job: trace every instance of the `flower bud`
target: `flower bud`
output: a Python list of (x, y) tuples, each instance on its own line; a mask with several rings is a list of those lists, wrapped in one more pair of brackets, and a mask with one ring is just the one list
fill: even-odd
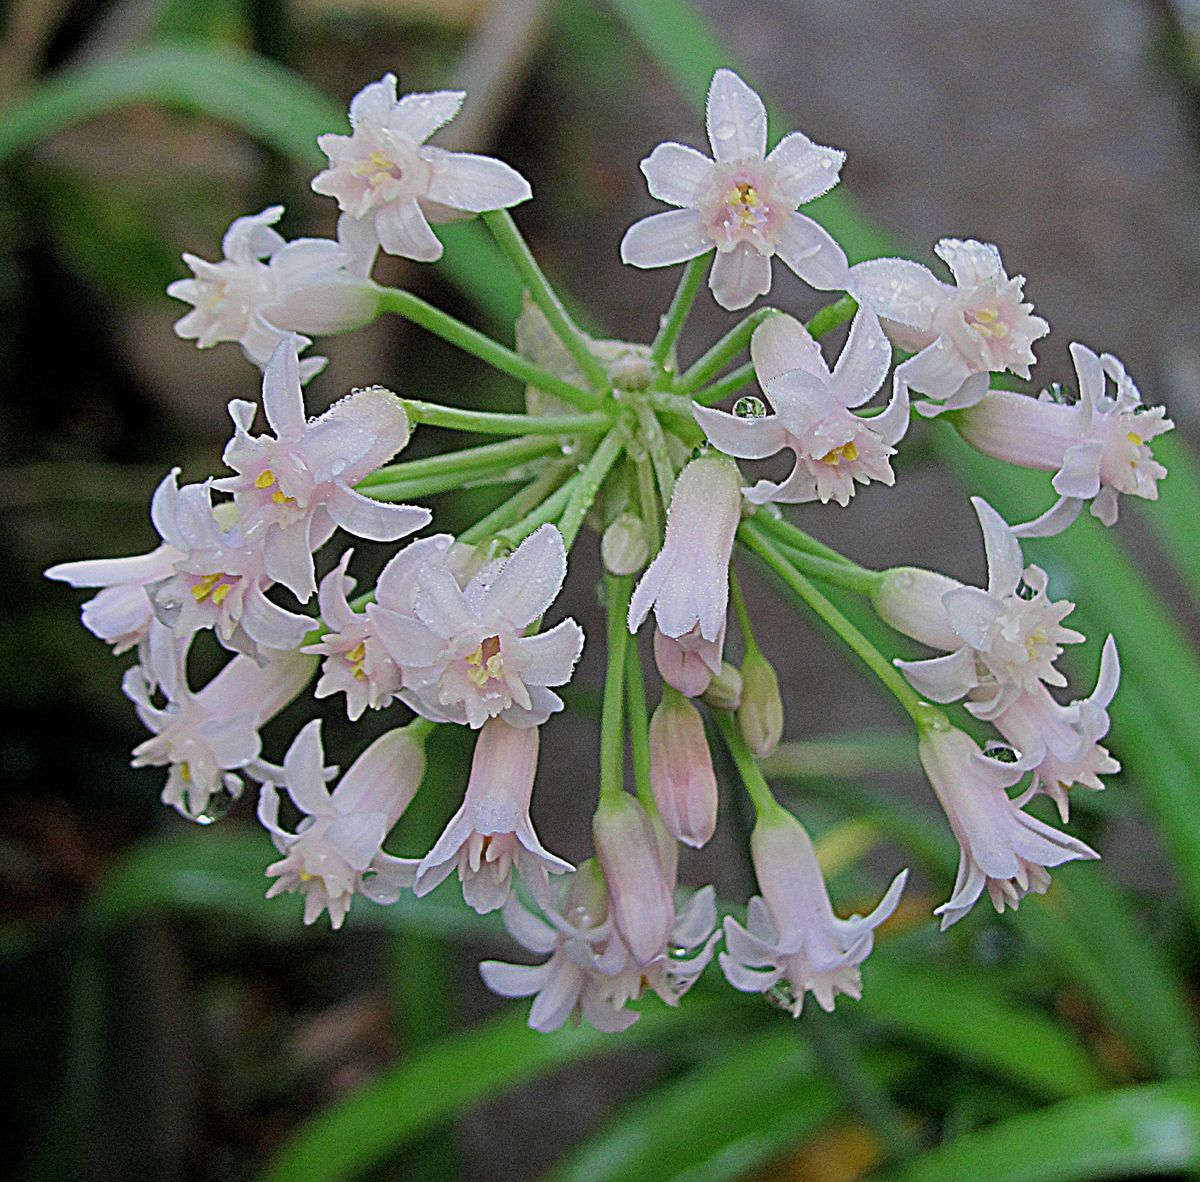
[(606, 569), (611, 573), (618, 576), (634, 574), (643, 568), (649, 557), (649, 540), (647, 527), (639, 517), (630, 512), (623, 512), (611, 522), (604, 532), (601, 542), (601, 555)]
[(887, 624), (903, 634), (934, 648), (953, 651), (962, 646), (962, 640), (955, 632), (942, 602), (944, 594), (961, 586), (957, 581), (939, 573), (919, 568), (900, 567), (887, 570), (871, 597), (876, 611)]
[(655, 801), (666, 829), (676, 839), (695, 848), (703, 847), (712, 836), (717, 820), (718, 789), (701, 715), (692, 703), (677, 693), (667, 689), (649, 724), (650, 779)]
[(594, 843), (610, 892), (611, 913), (618, 933), (637, 962), (644, 966), (665, 951), (674, 921), (674, 907), (671, 887), (664, 872), (659, 842), (652, 822), (638, 802), (625, 792), (603, 794), (593, 821)]
[(781, 739), (783, 730), (783, 707), (776, 675), (771, 665), (758, 649), (751, 649), (746, 655), (742, 665), (743, 690), (736, 717), (743, 737), (754, 754), (761, 758), (770, 754)]
[[(721, 641), (713, 643), (698, 640), (692, 635), (673, 640), (656, 627), (653, 644), (656, 667), (666, 683), (687, 697), (695, 697), (705, 692), (714, 676), (713, 664), (720, 661)], [(698, 643), (698, 648), (688, 647)]]
[(702, 700), (712, 709), (723, 710), (737, 710), (740, 704), (743, 690), (743, 679), (740, 670), (729, 662), (723, 662), (720, 673), (712, 678), (707, 689), (702, 696)]

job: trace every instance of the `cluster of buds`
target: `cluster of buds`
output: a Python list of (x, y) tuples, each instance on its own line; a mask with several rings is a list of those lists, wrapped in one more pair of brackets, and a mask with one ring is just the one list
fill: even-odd
[[(650, 346), (588, 338), (567, 315), (505, 210), (531, 197), (530, 185), (506, 163), (425, 143), (462, 105), (456, 91), (398, 97), (393, 75), (367, 86), (350, 104), (351, 134), (319, 138), (330, 164), (311, 183), (340, 206), (336, 240), (281, 238), (279, 206), (232, 223), (218, 263), (183, 255), (194, 274), (168, 290), (194, 307), (175, 327), (201, 347), (235, 341), (261, 369), (266, 434), (254, 434), (258, 405), (234, 399), (223, 476), (181, 486), (175, 469), (157, 487), (149, 513), (162, 542), (148, 555), (60, 564), (48, 576), (100, 592), (83, 606), (83, 624), (118, 653), (137, 650), (122, 686), (151, 735), (133, 751), (133, 764), (167, 768), (162, 801), (202, 825), (219, 819), (252, 781), (260, 785), (257, 815), (281, 856), (265, 868), (270, 894), (301, 893), (307, 924), (325, 913), (337, 929), (358, 895), (385, 906), (407, 891), (422, 897), (456, 872), (468, 907), (501, 912), (511, 936), (542, 963), (484, 962), (481, 974), (497, 994), (533, 998), (529, 1024), (548, 1032), (574, 1016), (613, 1032), (638, 1019), (630, 1005), (649, 990), (674, 1006), (714, 958), (734, 989), (764, 993), (796, 1015), (810, 991), (822, 1008), (862, 990), (861, 967), (906, 885), (902, 870), (868, 915), (836, 916), (810, 834), (774, 797), (758, 766), (784, 734), (784, 702), (730, 565), (740, 543), (855, 650), (915, 721), (922, 764), (962, 851), (957, 883), (937, 912), (946, 928), (988, 893), (998, 911), (1048, 887), (1050, 868), (1097, 853), (1028, 810), (1035, 796), (1048, 795), (1067, 824), (1071, 788), (1097, 789), (1119, 766), (1103, 745), (1120, 670), (1110, 636), (1092, 694), (1063, 705), (1058, 657), (1085, 637), (1063, 624), (1075, 605), (1050, 599), (1047, 573), (1023, 560), (1020, 538), (1065, 530), (1085, 503), (1104, 525), (1115, 521), (1120, 494), (1152, 499), (1162, 475), (1148, 442), (1172, 426), (1161, 408), (1147, 409), (1120, 361), (1073, 344), (1079, 397), (991, 389), (992, 375), (1030, 376), (1033, 343), (1049, 331), (992, 245), (946, 238), (935, 247), (954, 282), (904, 259), (849, 263), (837, 241), (799, 208), (837, 185), (845, 154), (792, 132), (768, 153), (766, 113), (758, 96), (730, 70), (716, 72), (707, 101), (709, 156), (679, 143), (659, 144), (641, 164), (652, 196), (678, 208), (637, 221), (622, 240), (621, 259), (639, 268), (688, 263), (678, 291)], [(923, 569), (866, 570), (785, 520), (776, 504), (849, 502), (861, 486), (895, 484), (891, 461), (915, 413), (951, 426), (974, 448), (1018, 466), (1052, 472), (1057, 502), (1037, 520), (1014, 527), (975, 497), (989, 573), (984, 589)], [(529, 818), (542, 734), (581, 655), (585, 633), (572, 618), (548, 622), (585, 522), (602, 534), (608, 654), (591, 856), (575, 867), (543, 846)], [(316, 335), (349, 331), (385, 314), (401, 314), (527, 385), (524, 415), (417, 403), (372, 384), (310, 417), (302, 386), (322, 364), (300, 356)], [(479, 214), (529, 289), (514, 351), (411, 295), (370, 279), (378, 252), (432, 262), (443, 248), (430, 223)], [(758, 814), (748, 840), (761, 894), (721, 923), (712, 886), (683, 895), (677, 886), (679, 847), (701, 848), (714, 836), (721, 802), (708, 734), (719, 735)], [(708, 285), (721, 307), (740, 310), (770, 291), (774, 255), (807, 284), (840, 296), (808, 325), (772, 307), (752, 311), (688, 369), (677, 364), (676, 341), (713, 253)], [(426, 737), (438, 725), (477, 732), (463, 801), (432, 848), (402, 855), (405, 810), (424, 782)], [(434, 514), (411, 502), (473, 482), (514, 483), (519, 489), (469, 529), (412, 539), (392, 553), (371, 590), (354, 598), (353, 550), (315, 560), (336, 536), (394, 544), (430, 526)], [(325, 764), (319, 718), (305, 723), (277, 765), (264, 758), (260, 728), (304, 692), (341, 701), (351, 722), (373, 710), (399, 717), (341, 773)], [(885, 623), (938, 655), (894, 664), (851, 627), (823, 591), (864, 596)], [(417, 461), (395, 460), (420, 423), (512, 438)], [(188, 655), (203, 630), (233, 655), (207, 686), (192, 689)], [(747, 480), (740, 466), (789, 450), (795, 462), (783, 481)], [(638, 636), (649, 618), (661, 697), (649, 710)], [(957, 703), (998, 738), (982, 747), (941, 708)], [(853, 318), (839, 357), (829, 363), (817, 338)], [(740, 666), (725, 651), (731, 605), (740, 639)], [(756, 378), (763, 393), (717, 408)], [(719, 376), (748, 346), (751, 366)], [(863, 411), (892, 376), (884, 406)]]

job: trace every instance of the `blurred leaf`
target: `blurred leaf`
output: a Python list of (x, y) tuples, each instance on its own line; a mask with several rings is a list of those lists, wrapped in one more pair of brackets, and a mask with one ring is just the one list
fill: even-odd
[(1200, 1167), (1200, 1087), (1174, 1083), (1125, 1089), (1071, 1101), (1009, 1119), (936, 1148), (899, 1167), (874, 1175), (871, 1182), (964, 1182), (965, 1178), (991, 1182), (1081, 1182), (1088, 1179), (1124, 1178)]
[(1197, 523), (1200, 519), (1200, 463), (1177, 431), (1154, 441), (1154, 457), (1168, 468), (1168, 478), (1161, 483), (1158, 501), (1150, 502), (1129, 498), (1136, 507), (1139, 521), (1151, 532), (1185, 582), (1195, 605), (1200, 606), (1200, 547), (1196, 540)]

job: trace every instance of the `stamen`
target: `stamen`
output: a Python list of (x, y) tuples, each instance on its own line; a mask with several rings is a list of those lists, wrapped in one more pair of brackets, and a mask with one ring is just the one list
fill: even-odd
[(843, 461), (850, 463), (858, 459), (859, 453), (855, 442), (852, 440), (847, 443), (833, 449), (821, 457), (821, 462), (837, 468)]

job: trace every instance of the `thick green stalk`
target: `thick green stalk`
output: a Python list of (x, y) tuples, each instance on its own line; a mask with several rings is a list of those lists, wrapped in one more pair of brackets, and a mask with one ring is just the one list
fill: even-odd
[(748, 362), (711, 384), (693, 392), (691, 396), (693, 402), (705, 406), (710, 406), (741, 390), (756, 380), (754, 365)]
[(599, 395), (583, 389), (532, 363), (515, 352), (407, 291), (390, 288), (379, 288), (380, 310), (395, 313), (422, 327), (461, 349), (472, 354), (498, 370), (586, 411), (594, 410), (600, 403)]
[(669, 309), (652, 344), (651, 351), (651, 361), (660, 367), (666, 365), (695, 300), (696, 295), (710, 264), (708, 252), (690, 261), (685, 268)]
[(777, 541), (779, 548), (793, 564), (801, 572), (826, 584), (870, 597), (877, 589), (884, 578), (884, 573), (867, 569), (848, 561), (837, 562), (819, 557)]
[(623, 427), (613, 429), (602, 440), (580, 474), (559, 522), (559, 528), (568, 549), (573, 545), (584, 520), (609, 472), (624, 450)]
[(764, 307), (752, 313), (732, 328), (678, 378), (675, 388), (676, 394), (689, 394), (711, 380), (722, 368), (747, 347), (756, 328), (766, 319), (779, 313), (779, 309)]
[(664, 510), (670, 505), (675, 482), (675, 474), (669, 453), (666, 439), (661, 426), (654, 412), (648, 406), (640, 406), (637, 415), (643, 441), (650, 459)]
[(627, 644), (625, 673), (626, 677), (626, 700), (629, 723), (629, 740), (637, 797), (648, 812), (657, 811), (650, 782), (650, 754), (648, 728), (648, 715), (641, 658), (636, 639), (631, 637)]
[(774, 797), (731, 712), (716, 710), (711, 714), (755, 808), (756, 814), (760, 817), (782, 809)]
[[(591, 351), (589, 341), (570, 317), (542, 271), (508, 211), (499, 210), (482, 214), (482, 219), (495, 238), (498, 244), (519, 272), (531, 296), (596, 393), (605, 394), (612, 388), (605, 367)], [(555, 392), (546, 387), (541, 387), (550, 393)]]
[(626, 671), (626, 651), (630, 637), (626, 622), (629, 601), (632, 589), (632, 576), (604, 576), (607, 620), (607, 668), (603, 695), (600, 742), (600, 795), (624, 792), (624, 761), (625, 733), (623, 711)]
[(576, 473), (549, 496), (515, 523), (503, 531), (503, 537), (513, 543), (518, 543), (542, 525), (555, 520), (564, 512), (582, 479), (581, 474)]
[(730, 596), (742, 637), (745, 654), (757, 653), (761, 651), (755, 638), (749, 613), (740, 584), (740, 581), (731, 566), (729, 573), (730, 587)]
[(501, 471), (524, 463), (533, 458), (561, 452), (561, 444), (557, 439), (536, 436), (508, 440), (440, 454), (422, 459), (406, 461), (381, 467), (363, 479), (356, 487), (361, 491), (369, 493), (372, 487), (378, 485), (389, 485), (418, 478), (451, 474), (470, 479), (482, 472)]
[(524, 516), (538, 507), (561, 485), (568, 470), (565, 465), (555, 465), (539, 476), (531, 483), (500, 503), (496, 508), (462, 532), (457, 540), (470, 544), (479, 542), (507, 529)]
[(773, 515), (768, 507), (760, 507), (753, 514), (751, 519), (762, 531), (793, 550), (799, 550), (830, 561), (856, 566), (853, 562), (832, 548), (821, 542), (782, 517)]
[(856, 301), (849, 294), (843, 296), (818, 310), (805, 324), (812, 338), (818, 339), (853, 317), (858, 308)]
[(660, 512), (659, 497), (656, 490), (654, 471), (648, 452), (643, 451), (634, 462), (636, 476), (640, 514), (650, 535), (652, 552), (657, 552), (663, 537), (663, 519)]
[(477, 411), (408, 399), (404, 399), (403, 403), (411, 423), (479, 433), (517, 436), (540, 435), (564, 436), (574, 434), (603, 432), (611, 423), (609, 416), (599, 412), (575, 415), (532, 415)]

